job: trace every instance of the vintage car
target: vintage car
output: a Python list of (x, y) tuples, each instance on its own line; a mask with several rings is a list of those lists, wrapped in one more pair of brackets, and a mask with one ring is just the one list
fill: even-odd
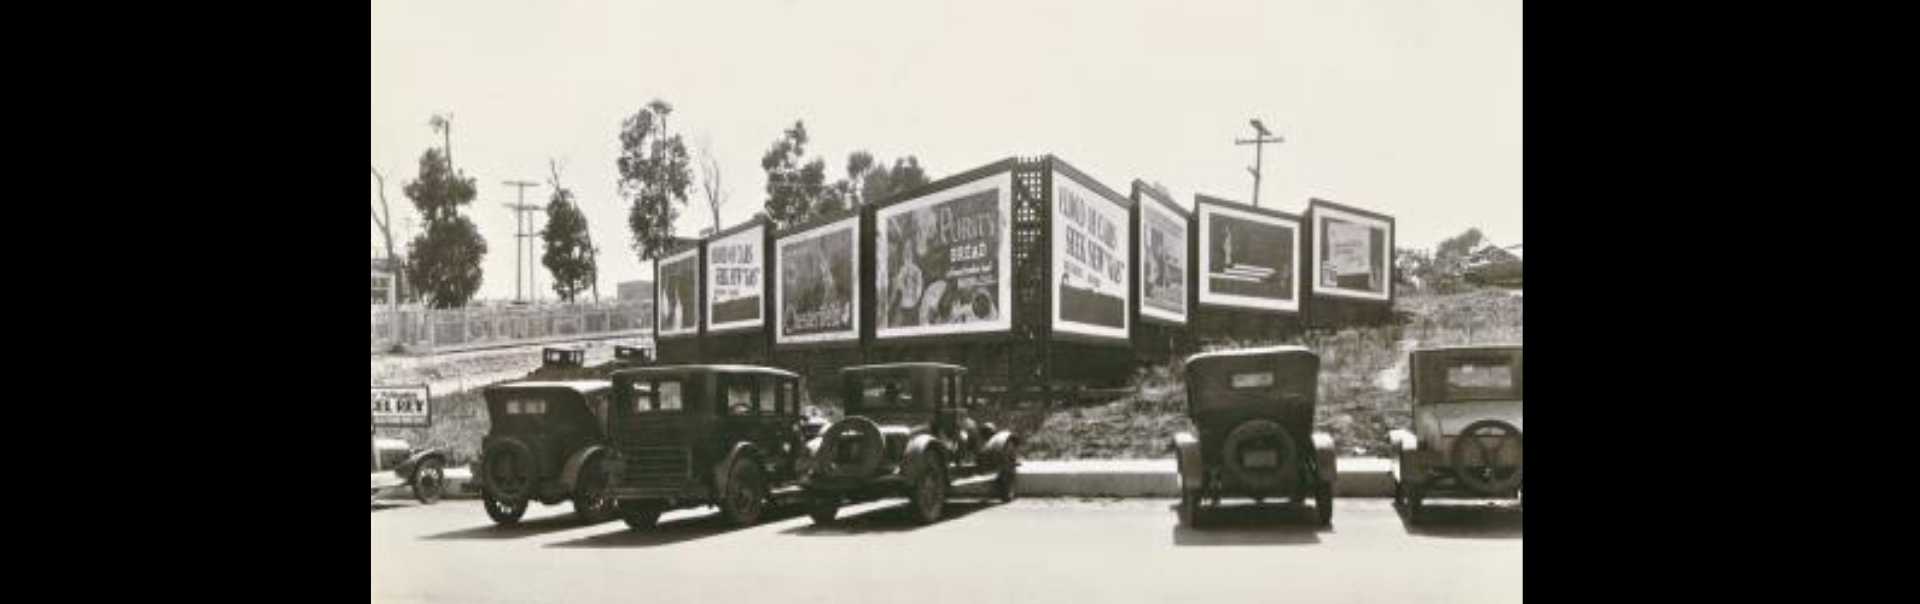
[(1475, 498), (1519, 498), (1522, 485), (1522, 428), (1523, 357), (1520, 345), (1443, 347), (1413, 350), (1410, 355), (1412, 430), (1392, 430), (1389, 435), (1397, 454), (1392, 470), (1395, 502), (1407, 511), (1409, 520), (1418, 521), (1424, 500), (1436, 497)]
[(1338, 472), (1332, 436), (1313, 430), (1320, 359), (1310, 350), (1295, 345), (1202, 353), (1191, 356), (1185, 362), (1188, 413), (1199, 434), (1175, 433), (1173, 441), (1182, 500), (1178, 509), (1183, 524), (1201, 526), (1203, 501), (1217, 508), (1223, 496), (1250, 497), (1258, 504), (1268, 497), (1287, 497), (1298, 506), (1311, 494), (1320, 524), (1330, 525), (1333, 511), (1333, 486)]
[(614, 403), (609, 424), (610, 440), (618, 454), (609, 467), (609, 495), (616, 500), (620, 515), (633, 530), (652, 527), (664, 511), (702, 505), (719, 506), (726, 520), (740, 527), (757, 521), (770, 504), (799, 495), (791, 486), (799, 474), (805, 445), (800, 431), (803, 388), (798, 375), (781, 369), (747, 365), (675, 365), (618, 370), (613, 373)]
[(950, 487), (957, 481), (991, 476), (993, 494), (1005, 502), (1015, 498), (1020, 438), (1012, 432), (970, 418), (964, 402), (972, 400), (964, 366), (937, 363), (915, 362), (845, 368), (841, 373), (846, 415), (805, 444), (812, 461), (801, 486), (808, 494), (809, 513), (816, 523), (832, 522), (842, 504), (905, 494), (911, 501), (914, 520), (923, 524), (940, 519)]
[(447, 457), (445, 452), (437, 448), (413, 448), (404, 440), (378, 437), (376, 432), (371, 432), (371, 500), (378, 500), (382, 491), (408, 487), (416, 499), (425, 505), (435, 503), (443, 496), (445, 487), (444, 469)]
[(486, 513), (496, 524), (517, 524), (533, 500), (551, 506), (569, 500), (582, 520), (596, 522), (612, 518), (612, 501), (605, 496), (605, 464), (612, 450), (607, 443), (605, 424), (612, 386), (607, 380), (580, 380), (576, 381), (523, 381), (492, 386), (483, 391), (491, 427), (483, 439), (476, 475)]

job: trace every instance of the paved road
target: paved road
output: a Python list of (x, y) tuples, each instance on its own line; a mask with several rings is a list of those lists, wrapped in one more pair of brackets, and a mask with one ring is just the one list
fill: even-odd
[(899, 501), (881, 501), (843, 508), (838, 523), (818, 528), (799, 511), (780, 511), (758, 526), (731, 530), (707, 509), (670, 512), (652, 532), (631, 532), (619, 521), (582, 526), (565, 506), (533, 506), (522, 526), (495, 528), (474, 500), (444, 501), (431, 506), (382, 501), (371, 515), (373, 602), (950, 602), (1067, 601), (1071, 602), (1262, 601), (1331, 602), (1517, 602), (1521, 600), (1521, 512), (1516, 508), (1478, 504), (1432, 508), (1434, 521), (1410, 530), (1385, 499), (1340, 499), (1332, 529), (1313, 528), (1307, 510), (1277, 506), (1224, 510), (1221, 527), (1198, 532), (1178, 526), (1168, 499), (1082, 500), (1029, 498), (1002, 505), (953, 500), (949, 518), (927, 527), (913, 526)]

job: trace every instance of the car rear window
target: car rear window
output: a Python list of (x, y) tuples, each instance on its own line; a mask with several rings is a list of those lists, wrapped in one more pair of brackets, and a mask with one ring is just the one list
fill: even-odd
[(916, 400), (911, 377), (904, 375), (897, 376), (869, 376), (860, 381), (860, 401), (862, 409), (916, 409), (925, 407), (924, 401)]
[(1445, 387), (1445, 399), (1458, 401), (1475, 400), (1509, 399), (1518, 397), (1513, 367), (1510, 359), (1462, 359), (1448, 364), (1446, 368)]
[(653, 380), (651, 381), (640, 381), (632, 383), (634, 407), (632, 411), (641, 413), (652, 412), (676, 412), (683, 409), (683, 386), (679, 380)]
[(546, 413), (547, 406), (545, 400), (537, 399), (510, 399), (506, 405), (506, 411), (508, 415), (542, 415)]

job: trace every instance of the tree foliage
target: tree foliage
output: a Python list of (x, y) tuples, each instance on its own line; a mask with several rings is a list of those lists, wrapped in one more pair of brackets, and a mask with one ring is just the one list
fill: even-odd
[(559, 184), (557, 173), (552, 184), (553, 191), (546, 209), (546, 224), (541, 233), (545, 246), (542, 261), (552, 275), (552, 288), (563, 301), (571, 302), (597, 280), (596, 250), (591, 243), (587, 220), (576, 204), (572, 192)]
[(617, 164), (619, 175), (618, 187), (620, 194), (630, 202), (628, 225), (633, 237), (632, 248), (643, 262), (655, 259), (674, 244), (674, 223), (687, 201), (687, 192), (691, 184), (691, 161), (686, 146), (679, 135), (670, 134), (666, 120), (674, 108), (664, 101), (656, 99), (623, 121), (620, 133), (621, 151)]
[(803, 163), (808, 136), (803, 122), (797, 120), (793, 127), (785, 131), (763, 155), (762, 166), (767, 176), (765, 210), (770, 219), (780, 228), (790, 227), (804, 222), (823, 211), (833, 211), (844, 207), (845, 203), (842, 191), (832, 189), (826, 185), (826, 172), (824, 160), (817, 158)]
[(475, 180), (455, 171), (443, 150), (429, 148), (420, 158), (417, 177), (403, 187), (403, 193), (410, 199), (425, 221), (425, 232), (408, 244), (409, 265), (407, 273), (417, 292), (434, 308), (453, 308), (466, 304), (478, 290), (482, 282), (481, 263), (487, 251), (487, 246), (474, 224), (459, 212), (460, 207), (472, 202), (476, 194)]

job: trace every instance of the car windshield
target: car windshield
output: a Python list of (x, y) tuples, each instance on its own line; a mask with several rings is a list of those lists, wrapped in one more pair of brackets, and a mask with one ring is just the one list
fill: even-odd
[(633, 411), (637, 413), (662, 412), (678, 412), (684, 407), (682, 382), (676, 380), (651, 380), (632, 383), (633, 395)]
[(1486, 358), (1456, 360), (1446, 365), (1444, 400), (1459, 401), (1511, 399), (1519, 398), (1512, 359)]
[(916, 399), (910, 376), (904, 375), (872, 375), (860, 379), (859, 403), (862, 409), (876, 410), (895, 409), (922, 409), (926, 407), (925, 402)]

